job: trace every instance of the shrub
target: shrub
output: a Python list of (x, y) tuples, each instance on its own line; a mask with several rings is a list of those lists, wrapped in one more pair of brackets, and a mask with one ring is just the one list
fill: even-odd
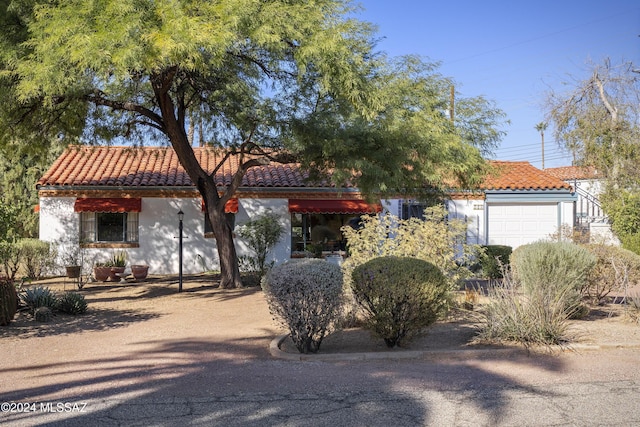
[(282, 227), (277, 216), (273, 214), (266, 214), (256, 219), (248, 222), (240, 226), (236, 229), (238, 235), (245, 240), (247, 245), (254, 251), (256, 255), (255, 259), (251, 259), (250, 264), (263, 276), (272, 265), (267, 265), (266, 259), (269, 252), (278, 242), (284, 231), (283, 225)]
[(42, 307), (55, 308), (57, 303), (57, 298), (53, 292), (47, 287), (38, 286), (34, 287), (28, 288), (20, 294), (20, 301), (30, 309), (31, 313), (35, 313), (36, 309)]
[(362, 216), (361, 225), (357, 230), (349, 226), (342, 227), (343, 235), (347, 240), (350, 257), (342, 264), (347, 282), (351, 279), (351, 273), (355, 267), (375, 258), (389, 256), (417, 258), (432, 263), (440, 268), (450, 282), (453, 290), (461, 280), (472, 275), (467, 267), (476, 256), (479, 246), (464, 244), (468, 225), (464, 221), (448, 218), (446, 209), (440, 205), (425, 210), (425, 220), (414, 218), (403, 220), (392, 215), (374, 216)]
[(27, 275), (29, 279), (37, 280), (41, 278), (44, 272), (54, 266), (55, 254), (51, 252), (50, 243), (42, 241), (38, 239), (29, 239), (20, 239), (17, 243), (21, 257), (22, 264), (24, 265)]
[[(501, 283), (496, 283), (488, 289), (489, 300), (484, 306), (482, 312), (484, 319), (479, 331), (479, 338), (491, 341), (514, 341), (528, 346), (532, 344), (563, 344), (570, 340), (568, 333), (568, 320), (579, 307), (575, 300), (574, 293), (570, 287), (559, 288), (539, 286), (530, 288), (526, 291), (507, 273)], [(568, 307), (573, 307), (568, 312)]]
[(362, 307), (367, 315), (366, 325), (373, 333), (383, 339), (388, 347), (401, 346), (408, 342), (424, 328), (435, 322), (439, 316), (445, 312), (448, 306), (449, 286), (446, 279), (438, 267), (428, 262), (412, 258), (388, 256), (376, 258), (356, 267), (352, 274), (352, 281), (351, 285), (356, 302)]
[(526, 295), (534, 295), (541, 292), (549, 293), (563, 299), (567, 305), (566, 312), (576, 313), (575, 308), (579, 305), (581, 298), (581, 291), (585, 285), (588, 275), (596, 263), (596, 257), (583, 247), (567, 242), (538, 242), (519, 247), (511, 254), (511, 267), (515, 279), (521, 284)]
[(488, 246), (483, 246), (484, 252), (480, 257), (480, 263), (484, 277), (492, 279), (503, 278), (503, 268), (509, 265), (510, 261), (510, 256), (512, 252), (512, 248), (510, 246), (496, 245), (486, 245)]
[(288, 328), (290, 336), (299, 352), (304, 353), (317, 352), (323, 339), (332, 329), (338, 319), (343, 300), (343, 276), (339, 266), (322, 260), (314, 259), (304, 259), (289, 262), (276, 266), (263, 278), (262, 285), (271, 313)]
[(0, 326), (8, 325), (14, 318), (17, 308), (17, 295), (15, 286), (12, 280), (5, 279), (0, 279)]
[(640, 256), (633, 252), (616, 246), (593, 244), (595, 245), (586, 245), (585, 248), (596, 257), (597, 261), (594, 267), (590, 272), (585, 285), (582, 290), (582, 294), (593, 303), (597, 304), (601, 304), (606, 297), (613, 291), (625, 292), (629, 286), (640, 283)]
[(640, 255), (640, 233), (633, 234), (628, 234), (619, 236), (623, 248)]
[(636, 323), (640, 323), (640, 293), (632, 293), (627, 300), (626, 312), (630, 319)]
[(13, 241), (0, 241), (0, 263), (4, 270), (5, 275), (11, 280), (15, 280), (16, 275), (20, 266), (21, 255), (19, 246)]
[(83, 295), (76, 292), (68, 292), (70, 293), (65, 293), (57, 299), (56, 308), (60, 312), (73, 315), (84, 314), (87, 310), (87, 303)]

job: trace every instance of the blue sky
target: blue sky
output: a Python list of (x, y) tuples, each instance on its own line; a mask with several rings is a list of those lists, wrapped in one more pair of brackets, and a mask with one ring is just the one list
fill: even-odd
[[(588, 76), (589, 62), (602, 63), (607, 56), (615, 65), (623, 60), (632, 61), (640, 66), (640, 2), (634, 0), (579, 1), (575, 0), (503, 1), (457, 1), (453, 2), (420, 0), (359, 0), (364, 9), (357, 18), (377, 24), (379, 36), (385, 37), (377, 47), (392, 56), (416, 54), (441, 63), (440, 72), (456, 81), (458, 91), (464, 96), (482, 96), (495, 101), (512, 123), (504, 128), (507, 133), (494, 157), (501, 160), (526, 160), (541, 168), (541, 138), (534, 126), (544, 120), (544, 98), (549, 90), (563, 92), (569, 87), (562, 83)], [(545, 168), (571, 164), (571, 155), (562, 151), (555, 142), (550, 126), (545, 133)]]

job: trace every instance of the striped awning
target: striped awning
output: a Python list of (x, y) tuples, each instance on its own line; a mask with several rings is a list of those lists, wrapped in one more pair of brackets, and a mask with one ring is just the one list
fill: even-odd
[(358, 214), (377, 213), (381, 212), (382, 208), (380, 204), (370, 204), (362, 200), (325, 200), (303, 199), (289, 199), (289, 212), (294, 213), (309, 213), (342, 214)]
[(141, 198), (77, 198), (74, 207), (74, 212), (104, 212), (113, 213), (136, 212), (141, 212)]

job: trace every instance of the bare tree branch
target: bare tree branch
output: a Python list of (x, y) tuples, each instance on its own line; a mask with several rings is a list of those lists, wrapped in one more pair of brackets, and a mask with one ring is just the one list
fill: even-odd
[(162, 131), (165, 129), (162, 117), (151, 110), (138, 104), (127, 101), (123, 102), (111, 100), (103, 96), (103, 92), (96, 91), (91, 94), (86, 95), (85, 99), (94, 104), (100, 106), (105, 106), (117, 110), (121, 110), (134, 112), (146, 117), (156, 124), (154, 127)]

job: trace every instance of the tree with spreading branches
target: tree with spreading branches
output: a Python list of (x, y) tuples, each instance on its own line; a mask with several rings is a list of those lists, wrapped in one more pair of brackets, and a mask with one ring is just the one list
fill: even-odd
[[(375, 50), (373, 26), (352, 18), (357, 9), (347, 0), (215, 0), (70, 0), (62, 2), (38, 0), (0, 0), (0, 15), (8, 25), (6, 34), (0, 35), (0, 94), (10, 102), (0, 112), (5, 131), (0, 129), (0, 144), (18, 140), (22, 144), (43, 144), (48, 140), (99, 144), (120, 139), (135, 144), (169, 143), (203, 198), (216, 239), (222, 275), (221, 287), (241, 286), (232, 232), (224, 214), (224, 206), (237, 190), (249, 168), (274, 162), (297, 162), (314, 176), (332, 170), (331, 177), (339, 186), (349, 179), (366, 194), (405, 193), (421, 194), (426, 188), (437, 189), (457, 178), (459, 182), (472, 185), (482, 173), (484, 163), (481, 154), (495, 146), (503, 133), (498, 129), (504, 114), (484, 98), (459, 98), (455, 124), (447, 116), (447, 98), (452, 82), (437, 73), (435, 66), (413, 56), (394, 60)], [(194, 138), (225, 150), (227, 157), (238, 156), (240, 166), (227, 188), (217, 188), (214, 175), (201, 168), (192, 149)]]
[(578, 165), (594, 167), (605, 180), (605, 188), (601, 199), (605, 211), (612, 221), (612, 229), (629, 249), (640, 251), (640, 224), (637, 211), (640, 206), (640, 132), (640, 75), (636, 67), (629, 61), (614, 65), (607, 59), (601, 64), (593, 64), (588, 77), (582, 80), (575, 80), (567, 92), (553, 92), (549, 94), (547, 106), (547, 118), (554, 126), (555, 137), (558, 142), (573, 153)]

